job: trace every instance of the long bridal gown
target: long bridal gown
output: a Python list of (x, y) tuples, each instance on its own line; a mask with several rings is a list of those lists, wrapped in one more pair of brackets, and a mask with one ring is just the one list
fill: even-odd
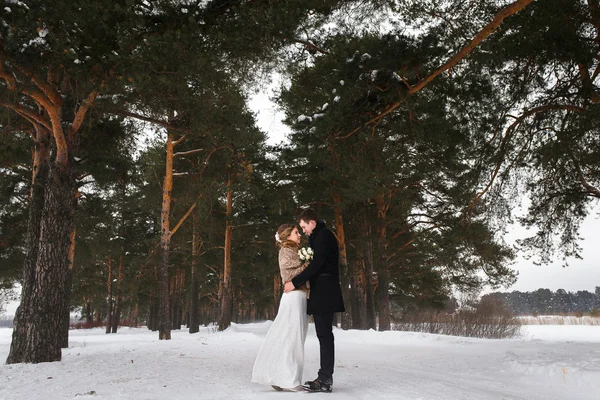
[[(304, 363), (304, 348), (308, 327), (307, 302), (307, 290), (295, 290), (282, 295), (277, 315), (266, 336), (255, 361), (252, 373), (252, 382), (275, 386), (282, 388), (293, 389), (301, 385)], [(281, 271), (284, 282), (301, 272), (302, 267), (296, 251), (285, 248), (281, 248), (279, 258)]]

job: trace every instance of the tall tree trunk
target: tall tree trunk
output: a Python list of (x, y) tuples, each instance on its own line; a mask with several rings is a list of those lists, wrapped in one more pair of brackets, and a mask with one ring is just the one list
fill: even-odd
[(70, 242), (68, 264), (68, 268), (66, 286), (65, 300), (64, 311), (64, 319), (65, 323), (64, 326), (62, 344), (62, 348), (68, 348), (69, 339), (70, 317), (70, 302), (72, 289), (73, 273), (73, 268), (75, 253), (76, 227), (74, 224), (70, 237)]
[[(48, 146), (48, 132), (40, 127), (36, 128), (36, 142), (33, 152), (33, 158), (32, 181), (30, 193), (29, 212), (27, 227), (27, 251), (23, 269), (23, 282), (21, 302), (17, 310), (13, 323), (14, 328), (10, 354), (7, 360), (7, 364), (14, 363), (26, 362), (26, 353), (31, 349), (27, 342), (27, 325), (34, 325), (38, 316), (33, 315), (35, 302), (32, 296), (37, 281), (36, 270), (36, 264), (38, 257), (40, 242), (40, 231), (45, 199), (45, 194), (49, 171)], [(37, 302), (43, 300), (35, 298)], [(31, 295), (25, 296), (26, 293)]]
[(180, 293), (180, 287), (182, 278), (181, 276), (181, 272), (178, 268), (174, 275), (172, 286), (171, 306), (172, 320), (172, 329), (177, 330), (181, 328), (181, 315), (182, 311)]
[(184, 301), (185, 293), (185, 271), (182, 269), (180, 269), (180, 275), (178, 288), (178, 292), (179, 300), (178, 298), (179, 306), (179, 311), (177, 324), (179, 330), (181, 327), (184, 323), (185, 316), (186, 312), (186, 306)]
[(367, 218), (366, 212), (365, 210), (364, 228), (367, 233), (367, 253), (366, 262), (363, 269), (363, 275), (361, 275), (363, 288), (365, 294), (366, 310), (366, 329), (377, 329), (376, 320), (373, 277), (374, 273), (374, 262), (372, 234), (372, 228)]
[[(41, 192), (43, 199), (43, 191), (45, 188), (46, 181), (49, 165), (49, 156), (50, 146), (49, 142), (50, 138), (50, 133), (47, 129), (40, 126), (36, 126), (35, 133), (35, 143), (33, 148), (32, 173), (32, 179), (30, 193), (31, 200), (30, 207), (34, 204), (34, 189), (38, 189), (37, 197), (38, 195), (38, 200)], [(39, 221), (37, 227), (39, 230)]]
[(85, 308), (86, 324), (89, 327), (91, 327), (93, 320), (93, 315), (91, 307), (91, 303), (89, 299), (84, 299)]
[(344, 225), (342, 212), (341, 209), (341, 200), (339, 196), (333, 196), (334, 203), (335, 219), (336, 231), (339, 248), (339, 266), (342, 294), (345, 300), (346, 310), (341, 316), (341, 328), (345, 330), (352, 328), (352, 303), (350, 300), (350, 276), (348, 266), (346, 242)]
[(377, 220), (377, 259), (376, 263), (377, 267), (378, 283), (376, 294), (379, 310), (379, 331), (386, 331), (391, 329), (391, 321), (389, 291), (389, 273), (386, 256), (387, 252), (386, 221), (386, 214), (390, 204), (386, 202), (384, 195), (378, 195), (376, 198), (376, 203), (378, 215)]
[(61, 351), (64, 328), (64, 312), (70, 243), (70, 235), (73, 228), (73, 218), (76, 206), (75, 197), (75, 174), (68, 163), (62, 163), (50, 166), (48, 162), (40, 162), (33, 186), (28, 223), (28, 236), (27, 253), (24, 266), (21, 302), (15, 316), (11, 348), (7, 360), (8, 364), (26, 362), (35, 363), (57, 361), (61, 360)]
[(159, 317), (160, 301), (158, 297), (152, 295), (150, 303), (149, 318), (148, 327), (151, 331), (155, 331), (159, 330)]
[(124, 264), (125, 254), (124, 240), (122, 234), (120, 234), (120, 248), (119, 263), (117, 279), (114, 308), (112, 319), (112, 333), (116, 333), (120, 322), (121, 306), (121, 301), (122, 297), (121, 290), (121, 285), (124, 278)]
[(224, 255), (224, 262), (222, 294), (219, 321), (219, 330), (222, 331), (228, 328), (231, 324), (232, 304), (231, 271), (231, 257), (232, 235), (232, 227), (231, 223), (232, 213), (232, 181), (229, 176), (227, 186), (226, 220)]
[(152, 331), (156, 330), (154, 329), (153, 328), (154, 324), (154, 320), (155, 316), (153, 310), (154, 309), (153, 304), (153, 299), (151, 295), (150, 299), (150, 303), (148, 309), (147, 328)]
[(140, 302), (136, 301), (134, 308), (132, 320), (131, 320), (133, 328), (138, 326), (139, 310), (139, 303)]
[(106, 303), (107, 307), (106, 330), (106, 334), (111, 333), (112, 322), (113, 302), (113, 263), (112, 256), (109, 256), (108, 261), (108, 267), (107, 290), (107, 298)]
[[(359, 262), (353, 262), (352, 267), (353, 273), (350, 282), (351, 287), (350, 292), (350, 297), (352, 317), (352, 329), (366, 329), (366, 303), (364, 300), (364, 294), (363, 287), (361, 283), (361, 273), (361, 268)], [(364, 259), (359, 261), (364, 265)]]
[(122, 296), (122, 285), (124, 278), (125, 248), (125, 206), (126, 202), (127, 180), (126, 178), (120, 178), (120, 197), (121, 195), (120, 208), (119, 244), (119, 263), (115, 299), (112, 326), (112, 333), (116, 333), (120, 323)]
[(165, 176), (163, 186), (163, 191), (161, 217), (161, 241), (162, 257), (159, 276), (160, 297), (159, 318), (159, 340), (171, 340), (171, 326), (169, 296), (169, 256), (170, 240), (171, 236), (169, 218), (170, 220), (170, 207), (173, 183), (173, 153), (174, 147), (173, 134), (169, 132), (166, 145), (166, 165)]
[(189, 326), (189, 332), (190, 334), (199, 332), (199, 327), (200, 321), (199, 314), (198, 281), (198, 273), (197, 269), (199, 248), (198, 216), (195, 211), (192, 218), (192, 248), (191, 271), (190, 307)]

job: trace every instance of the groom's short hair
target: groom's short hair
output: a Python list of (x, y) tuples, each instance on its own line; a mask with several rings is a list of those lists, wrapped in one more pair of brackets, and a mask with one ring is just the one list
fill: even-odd
[(312, 219), (316, 222), (320, 221), (319, 220), (318, 216), (315, 210), (311, 208), (305, 208), (307, 209), (303, 209), (297, 217), (297, 222), (304, 221), (305, 223), (309, 223)]

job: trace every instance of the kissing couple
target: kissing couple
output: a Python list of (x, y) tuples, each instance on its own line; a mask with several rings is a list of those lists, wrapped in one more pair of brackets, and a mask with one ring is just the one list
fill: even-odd
[[(339, 277), (339, 253), (338, 242), (334, 234), (310, 207), (298, 214), (297, 221), (301, 229), (308, 237), (308, 249), (300, 249), (301, 237), (296, 224), (284, 224), (279, 227), (276, 236), (276, 244), (279, 249), (279, 266), (284, 288), (277, 315), (268, 332), (255, 361), (252, 374), (252, 382), (270, 385), (276, 390), (322, 392), (332, 393), (334, 365), (334, 338), (332, 327), (335, 312), (345, 312)], [(304, 367), (304, 348), (308, 327), (308, 315), (312, 315), (320, 348), (320, 367), (317, 378), (300, 385)]]

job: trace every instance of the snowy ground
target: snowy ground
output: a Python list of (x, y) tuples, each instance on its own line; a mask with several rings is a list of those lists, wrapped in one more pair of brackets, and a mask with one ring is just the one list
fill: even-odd
[[(38, 364), (0, 365), (0, 395), (0, 399), (136, 399), (288, 399), (309, 396), (325, 397), (329, 399), (482, 400), (518, 399), (523, 400), (598, 400), (600, 388), (600, 326), (524, 326), (523, 338), (507, 340), (484, 340), (405, 332), (344, 331), (336, 330), (336, 368), (333, 394), (285, 393), (250, 382), (253, 361), (271, 322), (234, 326), (223, 333), (204, 328), (199, 334), (190, 335), (185, 331), (174, 331), (170, 341), (158, 341), (156, 333), (141, 329), (121, 328), (117, 334), (105, 335), (103, 329), (71, 331), (70, 348), (63, 350), (63, 362)], [(306, 345), (305, 379), (314, 379), (318, 367), (318, 342), (311, 324)], [(9, 349), (12, 329), (0, 329), (0, 364), (6, 359)]]

